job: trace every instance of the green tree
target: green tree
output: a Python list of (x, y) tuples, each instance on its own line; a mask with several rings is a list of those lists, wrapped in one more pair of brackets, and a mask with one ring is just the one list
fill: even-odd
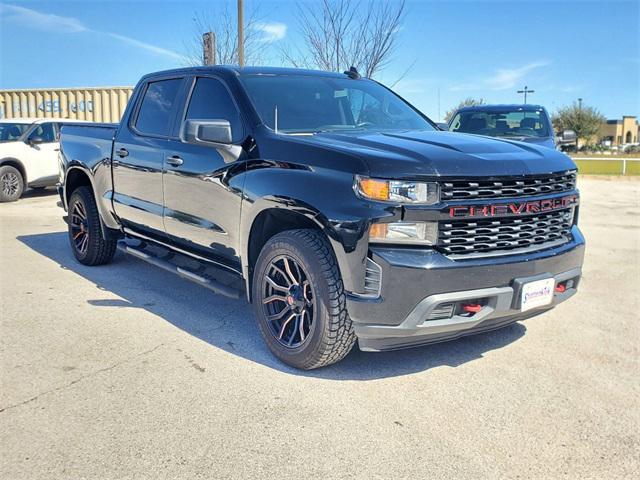
[(447, 111), (444, 118), (444, 121), (447, 122), (451, 119), (454, 113), (459, 109), (463, 107), (472, 106), (482, 105), (486, 103), (482, 98), (477, 99), (469, 97), (460, 102), (457, 106), (452, 109)]
[(576, 134), (576, 144), (579, 145), (580, 140), (588, 141), (594, 137), (599, 131), (601, 126), (606, 120), (605, 118), (596, 108), (579, 104), (578, 102), (574, 102), (573, 104), (559, 108), (556, 113), (552, 116), (552, 121), (555, 131), (560, 133), (565, 130), (573, 130)]

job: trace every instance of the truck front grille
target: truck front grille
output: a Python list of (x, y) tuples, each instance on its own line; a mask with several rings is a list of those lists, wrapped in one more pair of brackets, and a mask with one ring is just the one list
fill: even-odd
[(455, 180), (442, 182), (440, 186), (441, 196), (442, 201), (487, 198), (493, 199), (541, 195), (565, 192), (574, 190), (576, 186), (576, 172), (564, 172), (545, 175), (496, 178), (484, 180)]
[(573, 222), (573, 208), (515, 218), (511, 217), (486, 219), (470, 219), (445, 221), (439, 222), (438, 249), (447, 255), (465, 257), (521, 253), (521, 251), (540, 250), (568, 242), (571, 238), (571, 229)]

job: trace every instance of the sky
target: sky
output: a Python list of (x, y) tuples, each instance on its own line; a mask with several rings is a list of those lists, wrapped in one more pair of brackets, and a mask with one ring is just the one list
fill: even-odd
[[(623, 114), (640, 116), (640, 0), (558, 0), (554, 1), (434, 0), (407, 0), (407, 14), (399, 31), (399, 48), (388, 66), (376, 79), (388, 85), (437, 122), (461, 100), (468, 97), (482, 98), (489, 103), (522, 103), (522, 95), (515, 93), (526, 85), (534, 91), (528, 102), (542, 104), (551, 112), (582, 97), (584, 105), (594, 106), (608, 118), (621, 118)], [(194, 37), (194, 15), (218, 13), (226, 0), (194, 1), (126, 1), (112, 0), (0, 1), (0, 89), (134, 85), (140, 76), (148, 72), (184, 66)], [(257, 36), (266, 65), (284, 66), (281, 51), (288, 45), (300, 45), (300, 29), (297, 2), (293, 0), (245, 0), (246, 12), (257, 9), (260, 19)], [(235, 8), (236, 0), (227, 0), (232, 12)]]

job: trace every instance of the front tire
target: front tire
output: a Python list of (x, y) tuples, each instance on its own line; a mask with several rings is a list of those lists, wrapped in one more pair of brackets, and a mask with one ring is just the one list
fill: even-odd
[(346, 299), (338, 266), (328, 241), (320, 232), (312, 230), (291, 230), (275, 235), (265, 244), (257, 260), (253, 278), (252, 295), (257, 322), (264, 340), (273, 354), (285, 363), (294, 367), (307, 370), (321, 367), (337, 362), (347, 355), (357, 340), (346, 307)]
[(9, 165), (0, 167), (0, 202), (12, 202), (18, 200), (21, 196), (24, 190), (24, 179), (19, 170), (14, 167)]
[(77, 260), (84, 265), (95, 266), (109, 263), (114, 256), (117, 244), (116, 240), (107, 240), (103, 238), (100, 219), (93, 193), (89, 187), (84, 186), (76, 189), (72, 194), (69, 201), (68, 233), (72, 250)]

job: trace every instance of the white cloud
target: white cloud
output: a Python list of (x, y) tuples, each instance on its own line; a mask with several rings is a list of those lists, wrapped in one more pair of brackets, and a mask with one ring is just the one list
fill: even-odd
[(43, 31), (62, 33), (75, 33), (89, 30), (78, 19), (71, 17), (65, 17), (52, 14), (42, 13), (28, 8), (11, 5), (0, 4), (0, 15), (9, 21), (17, 23), (23, 26), (32, 28)]
[(150, 44), (125, 36), (111, 32), (96, 32), (99, 33), (103, 33), (111, 37), (133, 46), (154, 53), (170, 57), (181, 60), (184, 60), (184, 56), (176, 52), (169, 50)]
[(254, 25), (254, 28), (259, 31), (262, 32), (262, 36), (259, 40), (266, 43), (281, 40), (285, 38), (287, 31), (287, 25), (283, 23), (277, 22), (259, 22)]
[(505, 68), (497, 69), (492, 75), (472, 81), (451, 86), (449, 90), (454, 92), (461, 91), (486, 90), (486, 89), (497, 90), (505, 90), (513, 88), (521, 83), (529, 73), (534, 70), (550, 65), (549, 61), (536, 61), (517, 68), (513, 68), (509, 69)]
[(530, 63), (521, 67), (512, 69), (498, 69), (495, 75), (485, 80), (485, 83), (494, 90), (504, 90), (512, 88), (517, 84), (531, 71), (549, 65), (549, 62), (543, 61)]
[(0, 4), (0, 16), (7, 20), (31, 29), (55, 33), (89, 33), (106, 35), (140, 49), (153, 53), (170, 57), (176, 59), (184, 60), (183, 56), (176, 52), (166, 49), (122, 35), (112, 32), (95, 30), (88, 27), (79, 20), (75, 18), (43, 13), (32, 9), (11, 5)]

